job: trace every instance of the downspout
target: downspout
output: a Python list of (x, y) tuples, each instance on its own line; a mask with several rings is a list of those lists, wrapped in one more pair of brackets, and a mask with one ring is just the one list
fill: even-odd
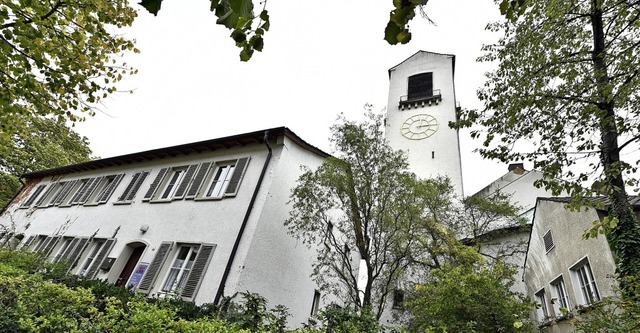
[(219, 286), (213, 303), (217, 305), (223, 295), (226, 282), (232, 266), (242, 237), (247, 224), (256, 199), (261, 186), (269, 164), (272, 156), (272, 149), (268, 142), (269, 132), (265, 130), (264, 138), (264, 142), (268, 150), (268, 154), (264, 164), (262, 170), (246, 212), (237, 236), (228, 261), (226, 266)]

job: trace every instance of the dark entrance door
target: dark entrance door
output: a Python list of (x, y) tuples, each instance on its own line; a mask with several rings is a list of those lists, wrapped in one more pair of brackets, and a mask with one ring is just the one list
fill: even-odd
[(135, 267), (139, 260), (143, 252), (144, 252), (145, 246), (140, 246), (133, 249), (130, 256), (122, 270), (115, 284), (116, 286), (121, 287), (125, 286), (135, 268)]

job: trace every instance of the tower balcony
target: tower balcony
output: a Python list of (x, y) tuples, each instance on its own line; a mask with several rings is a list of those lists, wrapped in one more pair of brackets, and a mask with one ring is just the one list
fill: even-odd
[(433, 104), (437, 105), (442, 99), (440, 89), (436, 89), (425, 93), (410, 95), (404, 95), (400, 97), (399, 106), (400, 111), (401, 110), (421, 107), (430, 106)]

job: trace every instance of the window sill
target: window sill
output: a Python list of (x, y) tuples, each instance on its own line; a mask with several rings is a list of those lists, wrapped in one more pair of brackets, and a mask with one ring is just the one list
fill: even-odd
[(197, 197), (193, 199), (196, 201), (218, 201), (223, 199), (224, 197), (225, 196), (222, 196), (218, 197)]
[(117, 201), (112, 203), (114, 204), (112, 205), (130, 205), (134, 202), (132, 201)]
[(167, 199), (158, 199), (150, 200), (149, 203), (169, 203), (173, 201), (172, 197)]

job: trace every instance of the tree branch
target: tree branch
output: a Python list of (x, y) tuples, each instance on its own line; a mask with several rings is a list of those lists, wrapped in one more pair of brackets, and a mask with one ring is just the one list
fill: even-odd
[[(51, 9), (49, 12), (39, 18), (42, 20), (46, 19), (54, 14), (58, 9), (59, 8), (65, 5), (66, 5), (66, 3), (62, 1), (58, 1)], [(13, 22), (7, 23), (0, 26), (0, 29), (4, 29), (13, 27), (18, 23), (15, 21)], [(28, 24), (33, 23), (33, 19), (27, 19), (21, 22), (24, 24)]]

